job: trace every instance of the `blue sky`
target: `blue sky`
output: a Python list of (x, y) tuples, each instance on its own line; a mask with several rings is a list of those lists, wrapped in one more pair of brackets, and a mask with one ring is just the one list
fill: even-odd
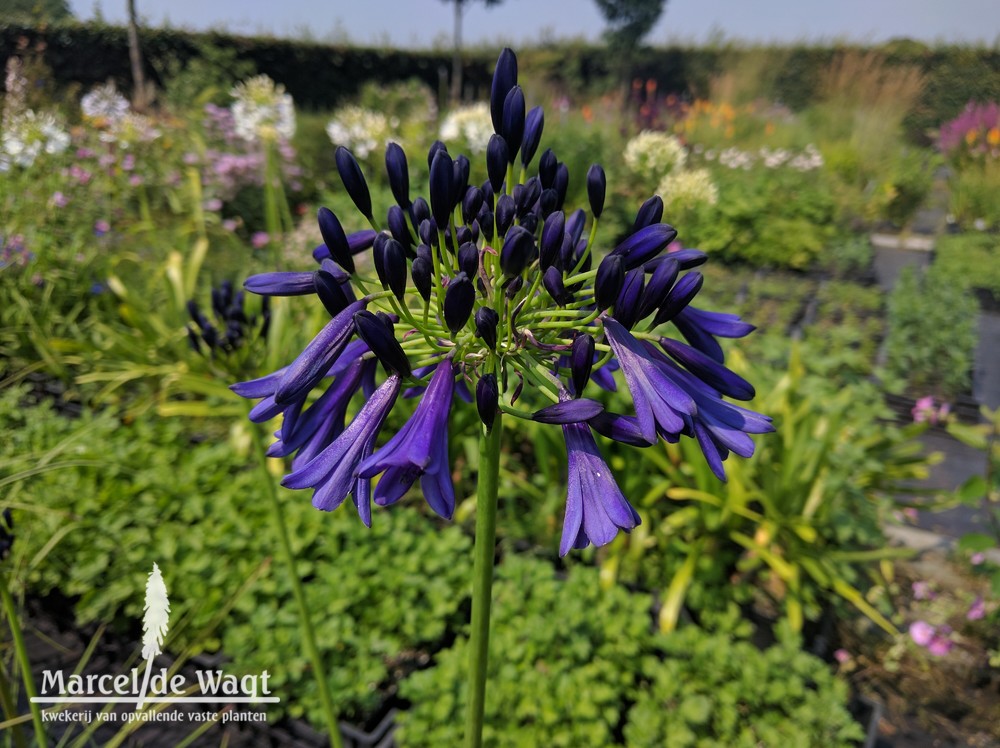
[[(902, 36), (928, 41), (959, 41), (992, 44), (1000, 43), (1000, 2), (994, 0), (723, 0), (668, 0), (665, 13), (647, 40), (654, 45), (672, 41), (703, 42), (711, 36), (752, 41), (812, 41), (842, 39), (877, 42)], [(222, 28), (247, 34), (258, 33), (369, 44), (376, 43), (423, 47), (448, 44), (452, 27), (451, 4), (440, 0), (281, 0), (137, 0), (140, 15), (152, 25), (164, 24), (197, 29)], [(593, 0), (507, 0), (489, 9), (474, 0), (467, 10), (465, 28), (467, 42), (522, 43), (550, 38), (580, 37), (597, 38), (604, 24)], [(124, 19), (125, 0), (69, 0), (76, 16), (90, 19), (98, 8), (109, 22)]]

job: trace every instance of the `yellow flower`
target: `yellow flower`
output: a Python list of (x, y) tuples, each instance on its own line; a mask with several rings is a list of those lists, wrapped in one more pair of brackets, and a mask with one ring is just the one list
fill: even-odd
[(972, 146), (976, 143), (979, 134), (977, 130), (968, 130), (965, 136), (965, 140), (968, 146)]

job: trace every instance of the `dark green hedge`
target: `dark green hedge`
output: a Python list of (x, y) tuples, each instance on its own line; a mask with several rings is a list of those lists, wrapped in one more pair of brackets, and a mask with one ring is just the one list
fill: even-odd
[[(143, 30), (142, 45), (152, 79), (157, 82), (171, 60), (190, 60), (204, 44), (235, 49), (239, 57), (284, 84), (300, 105), (322, 110), (354, 95), (365, 81), (391, 82), (417, 76), (436, 91), (445, 91), (451, 63), (448, 52), (371, 49), (271, 38), (253, 38), (214, 33), (202, 34), (166, 29)], [(904, 39), (878, 47), (891, 63), (916, 65), (928, 76), (928, 86), (920, 106), (907, 122), (916, 136), (957, 114), (969, 100), (1000, 101), (1000, 50), (952, 46), (933, 47)], [(36, 28), (0, 23), (0, 60), (18, 51), (22, 40), (45, 43), (47, 60), (58, 83), (80, 82), (87, 85), (113, 78), (125, 87), (130, 79), (125, 28), (91, 24)], [(522, 68), (565, 88), (570, 94), (605, 91), (618, 86), (623, 62), (604, 48), (578, 42), (519, 51)], [(712, 76), (746, 52), (738, 47), (641, 49), (633, 54), (628, 74), (644, 79), (656, 79), (659, 91), (686, 95), (706, 93)], [(797, 45), (774, 50), (778, 73), (773, 77), (771, 97), (797, 110), (809, 105), (816, 97), (821, 71), (845, 46), (818, 47)], [(465, 83), (467, 96), (484, 98), (496, 50), (482, 49), (466, 53)]]

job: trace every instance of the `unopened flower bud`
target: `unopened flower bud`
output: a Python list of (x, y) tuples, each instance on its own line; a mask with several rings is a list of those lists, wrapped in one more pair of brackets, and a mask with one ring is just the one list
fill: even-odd
[(411, 214), (415, 226), (419, 226), (424, 220), (428, 220), (431, 216), (429, 205), (423, 197), (417, 197), (413, 202), (411, 206)]
[(552, 188), (542, 190), (539, 200), (539, 210), (543, 220), (557, 210), (558, 202), (558, 193)]
[(622, 259), (616, 255), (607, 255), (597, 267), (597, 276), (594, 280), (594, 300), (597, 304), (597, 309), (605, 309), (614, 304), (625, 283), (625, 267), (622, 263)]
[(476, 312), (475, 318), (476, 328), (476, 333), (491, 350), (495, 350), (497, 339), (497, 330), (499, 319), (498, 313), (493, 309), (489, 307), (480, 307)]
[(351, 300), (347, 297), (342, 286), (331, 273), (321, 269), (313, 273), (315, 291), (320, 300), (333, 318), (347, 307)]
[(544, 286), (557, 305), (564, 306), (572, 301), (572, 294), (567, 292), (562, 279), (562, 273), (558, 267), (551, 266), (544, 272), (542, 282)]
[(643, 265), (657, 256), (676, 237), (677, 233), (669, 224), (655, 223), (641, 229), (627, 238), (609, 253), (622, 258), (626, 271)]
[(402, 245), (408, 250), (413, 246), (413, 238), (410, 231), (404, 211), (397, 205), (393, 205), (388, 209), (387, 218), (387, 225), (394, 239)]
[(326, 207), (321, 207), (317, 215), (320, 232), (331, 257), (349, 273), (354, 273), (355, 267), (347, 236), (335, 214)]
[(398, 300), (402, 301), (405, 292), (407, 271), (406, 254), (402, 244), (393, 238), (389, 238), (384, 244), (383, 256), (382, 260), (384, 273), (383, 283), (391, 290)]
[(614, 318), (627, 329), (633, 327), (638, 320), (639, 304), (644, 286), (644, 274), (642, 268), (636, 268), (626, 273), (624, 283), (613, 306)]
[(642, 229), (655, 224), (659, 224), (662, 218), (664, 208), (662, 199), (659, 195), (654, 195), (645, 201), (638, 211), (632, 229), (633, 233), (640, 231)]
[(435, 155), (430, 168), (430, 175), (429, 186), (431, 211), (438, 228), (442, 229), (448, 226), (452, 209), (454, 205), (452, 201), (454, 174), (454, 163), (445, 151), (438, 151)]
[(488, 431), (492, 429), (495, 419), (499, 402), (499, 393), (495, 374), (489, 373), (480, 377), (476, 387), (476, 397), (477, 409), (482, 422), (486, 427)]
[(525, 101), (522, 89), (515, 85), (508, 93), (504, 102), (502, 125), (500, 132), (509, 147), (508, 162), (513, 163), (521, 146), (525, 128)]
[(550, 424), (566, 424), (583, 422), (598, 415), (604, 411), (604, 406), (600, 403), (593, 400), (583, 399), (572, 399), (556, 403), (536, 411), (531, 416), (536, 422)]
[(500, 264), (505, 276), (519, 276), (531, 260), (535, 247), (532, 233), (520, 226), (513, 226), (506, 234), (504, 243), (500, 256)]
[(514, 52), (509, 48), (504, 48), (501, 52), (496, 65), (492, 82), (490, 100), (491, 116), (495, 132), (502, 133), (504, 105), (509, 92), (517, 83), (517, 61)]
[(552, 188), (554, 186), (558, 165), (558, 161), (554, 153), (551, 149), (546, 149), (542, 154), (540, 158), (538, 175), (543, 188), (544, 189)]
[(484, 203), (483, 194), (480, 188), (473, 186), (469, 186), (466, 191), (462, 203), (462, 210), (463, 220), (467, 225), (472, 223), (478, 214)]
[(398, 206), (405, 210), (410, 207), (408, 165), (404, 150), (396, 142), (389, 142), (386, 147), (385, 160), (386, 171), (391, 191)]
[(476, 245), (470, 242), (462, 244), (459, 248), (458, 257), (459, 269), (464, 272), (470, 278), (476, 277), (479, 267), (479, 251)]
[(432, 289), (433, 266), (431, 260), (419, 255), (412, 263), (411, 274), (414, 285), (418, 292), (425, 301), (429, 301)]
[(690, 303), (701, 289), (704, 279), (700, 272), (695, 271), (686, 274), (673, 286), (654, 318), (654, 326), (670, 321)]
[(441, 140), (435, 140), (429, 148), (427, 161), (428, 163), (428, 169), (432, 165), (434, 158), (438, 152), (443, 152), (447, 155), (449, 155), (447, 147)]
[(605, 173), (602, 167), (598, 164), (593, 164), (588, 171), (587, 178), (587, 188), (591, 211), (595, 218), (599, 218), (603, 210), (605, 200), (607, 183)]
[(384, 321), (380, 319), (374, 314), (366, 310), (357, 312), (353, 316), (354, 325), (358, 335), (386, 368), (389, 372), (397, 372), (403, 376), (408, 376), (411, 372), (411, 367), (407, 357), (400, 344), (393, 333), (391, 324), (387, 327)]
[(373, 215), (371, 198), (368, 186), (363, 173), (357, 161), (351, 152), (345, 146), (338, 146), (335, 152), (335, 159), (339, 175), (348, 194), (362, 215), (371, 220)]
[(557, 168), (552, 187), (556, 191), (558, 198), (556, 208), (560, 209), (563, 207), (567, 193), (569, 182), (569, 175), (568, 168), (565, 163), (560, 163)]
[(556, 263), (565, 233), (565, 216), (563, 212), (557, 211), (548, 216), (543, 227), (540, 242), (540, 267), (544, 271)]
[(678, 275), (679, 269), (678, 263), (668, 258), (665, 262), (659, 263), (654, 270), (644, 291), (640, 304), (638, 319), (642, 320), (662, 305), (665, 301), (666, 297)]
[(421, 242), (429, 246), (438, 246), (438, 225), (434, 219), (430, 218), (423, 221), (419, 224), (418, 231)]
[(521, 146), (521, 162), (525, 169), (529, 165), (535, 154), (539, 145), (544, 125), (544, 114), (542, 106), (536, 106), (529, 111), (526, 116), (523, 140)]
[(501, 135), (493, 134), (488, 142), (486, 155), (487, 169), (490, 185), (495, 194), (499, 194), (501, 188), (504, 182), (508, 165), (510, 161), (510, 153), (507, 143)]
[(505, 236), (512, 225), (516, 214), (516, 206), (513, 198), (508, 195), (501, 195), (497, 202), (495, 217), (496, 232), (498, 236)]
[(459, 272), (451, 279), (445, 292), (444, 309), (445, 324), (454, 335), (464, 327), (472, 312), (475, 300), (475, 289), (469, 277), (463, 272)]
[(575, 395), (579, 398), (589, 381), (594, 361), (595, 349), (595, 340), (590, 334), (580, 334), (573, 341), (570, 358), (571, 368), (571, 379)]

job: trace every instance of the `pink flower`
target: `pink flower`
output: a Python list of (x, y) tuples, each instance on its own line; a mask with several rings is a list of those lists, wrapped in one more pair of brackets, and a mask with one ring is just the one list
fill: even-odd
[(679, 251), (684, 248), (680, 241), (674, 240), (668, 244), (666, 248), (668, 252), (674, 252)]
[(926, 600), (933, 599), (935, 596), (928, 583), (924, 581), (917, 581), (912, 584), (912, 591), (915, 600)]
[(61, 208), (66, 207), (69, 203), (69, 198), (60, 191), (58, 191), (53, 194), (52, 198), (52, 202), (56, 207)]
[(922, 620), (918, 620), (911, 624), (909, 629), (909, 633), (914, 642), (920, 646), (929, 646), (935, 635), (936, 628)]
[(940, 657), (947, 656), (953, 647), (953, 642), (948, 638), (941, 636), (934, 636), (927, 646), (929, 653), (935, 656)]
[(238, 222), (234, 219), (225, 219), (222, 223), (222, 227), (227, 231), (232, 232), (236, 231), (238, 226)]
[(838, 663), (843, 664), (847, 663), (851, 658), (850, 654), (846, 649), (841, 648), (836, 650), (833, 654), (834, 658)]
[(204, 208), (211, 212), (217, 212), (221, 210), (223, 206), (223, 204), (221, 200), (217, 198), (212, 198), (204, 202)]
[(260, 249), (266, 246), (270, 240), (269, 235), (265, 232), (259, 231), (253, 233), (251, 237), (251, 244), (256, 249)]
[(142, 176), (137, 174), (134, 174), (129, 177), (129, 184), (133, 187), (137, 187), (143, 184), (144, 180)]
[(934, 402), (932, 396), (926, 396), (917, 400), (911, 410), (911, 412), (914, 422), (921, 423), (929, 420), (931, 414), (934, 410)]
[(985, 560), (985, 554), (981, 552), (978, 552), (971, 555), (970, 559), (970, 563), (975, 566), (981, 565)]
[(94, 225), (94, 231), (95, 235), (99, 236), (103, 236), (110, 231), (110, 226), (109, 222), (103, 219), (97, 220)]
[(980, 596), (976, 598), (966, 614), (966, 618), (971, 621), (975, 620), (979, 620), (985, 617), (985, 608), (984, 599)]
[(130, 171), (134, 170), (136, 160), (134, 154), (126, 154), (122, 160), (122, 169), (126, 171)]

